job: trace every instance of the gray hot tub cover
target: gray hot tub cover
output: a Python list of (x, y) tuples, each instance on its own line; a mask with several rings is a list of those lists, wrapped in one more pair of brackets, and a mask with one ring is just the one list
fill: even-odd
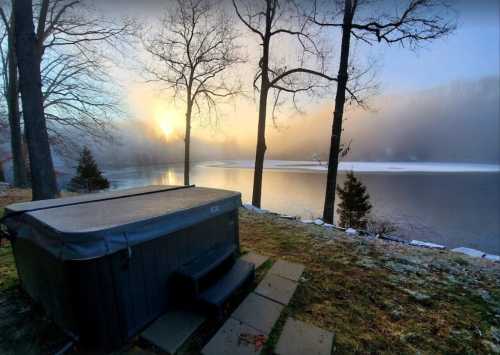
[(95, 258), (115, 252), (149, 240), (164, 236), (218, 215), (237, 209), (241, 204), (241, 193), (216, 189), (193, 187), (167, 186), (151, 186), (144, 188), (140, 188), (40, 201), (13, 204), (6, 207), (6, 224), (10, 230), (15, 232), (15, 238), (27, 238), (62, 260), (75, 260)]

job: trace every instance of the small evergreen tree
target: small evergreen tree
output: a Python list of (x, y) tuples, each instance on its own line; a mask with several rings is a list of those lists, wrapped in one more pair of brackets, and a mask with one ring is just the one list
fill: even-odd
[(107, 188), (109, 187), (109, 182), (102, 174), (97, 165), (90, 151), (87, 147), (84, 147), (78, 163), (77, 172), (76, 176), (71, 179), (68, 189), (72, 191), (85, 191), (89, 192)]
[(347, 179), (344, 183), (343, 189), (337, 185), (337, 192), (341, 201), (336, 212), (339, 214), (339, 223), (341, 227), (349, 228), (347, 227), (366, 229), (367, 217), (372, 207), (369, 201), (370, 197), (366, 191), (366, 187), (355, 177), (352, 171), (347, 174)]

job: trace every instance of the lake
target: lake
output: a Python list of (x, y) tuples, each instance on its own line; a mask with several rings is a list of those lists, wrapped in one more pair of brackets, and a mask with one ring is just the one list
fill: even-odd
[[(398, 163), (390, 165), (386, 163), (351, 163), (356, 165), (343, 164), (339, 179), (342, 184), (345, 171), (353, 169), (367, 187), (375, 216), (404, 225), (402, 237), (406, 239), (417, 239), (439, 243), (451, 247), (465, 246), (500, 255), (500, 169), (494, 165), (479, 165)], [(272, 161), (266, 163), (263, 179), (262, 207), (269, 210), (309, 218), (321, 217), (326, 176), (325, 167), (315, 162), (294, 162)], [(253, 174), (252, 163), (247, 161), (209, 162), (193, 164), (191, 171), (191, 183), (201, 186), (220, 188), (241, 191), (243, 203), (251, 201)], [(132, 167), (104, 170), (105, 174), (110, 181), (112, 190), (154, 184), (183, 185), (183, 164), (171, 164), (166, 166)]]

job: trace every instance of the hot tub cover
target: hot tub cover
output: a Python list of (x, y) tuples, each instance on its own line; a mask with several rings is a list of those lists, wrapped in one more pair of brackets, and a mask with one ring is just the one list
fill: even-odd
[(241, 204), (241, 194), (237, 192), (209, 188), (174, 186), (150, 186), (143, 188), (138, 188), (55, 199), (12, 204), (6, 207), (6, 219), (4, 223), (15, 232), (15, 238), (25, 238), (31, 240), (57, 257), (66, 260), (74, 260), (95, 258), (128, 248), (139, 243), (163, 236), (213, 217), (238, 208)]

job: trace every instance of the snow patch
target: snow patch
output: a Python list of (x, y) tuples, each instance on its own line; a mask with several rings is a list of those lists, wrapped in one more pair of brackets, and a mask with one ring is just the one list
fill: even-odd
[(314, 223), (314, 221), (310, 219), (304, 219), (300, 221), (305, 224), (310, 224)]
[(262, 209), (247, 203), (242, 205), (244, 206), (243, 207), (248, 210), (253, 212), (262, 214), (263, 213), (267, 213), (268, 211), (269, 210)]
[[(347, 162), (339, 162), (338, 171), (371, 172), (431, 172), (435, 173), (464, 172), (500, 172), (500, 165), (496, 164), (448, 163), (446, 162)], [(327, 165), (321, 165), (314, 161), (298, 161), (276, 160), (266, 160), (264, 163), (264, 169), (300, 170), (319, 171), (327, 171)], [(210, 161), (202, 163), (202, 166), (222, 168), (235, 168), (254, 169), (254, 160), (228, 160), (226, 161)]]
[(500, 257), (499, 255), (487, 254), (485, 256), (484, 254), (484, 258), (491, 261), (500, 262)]
[(455, 248), (450, 251), (461, 253), (472, 257), (479, 257), (481, 258), (485, 256), (486, 254), (483, 252), (479, 250), (465, 247), (458, 247), (460, 248)]
[(347, 228), (345, 231), (346, 234), (350, 236), (355, 236), (359, 233), (358, 232), (356, 229), (351, 228)]
[(324, 221), (320, 219), (316, 219), (315, 221), (314, 219), (314, 224), (319, 225), (323, 225), (324, 223)]
[(445, 249), (446, 247), (442, 245), (433, 243), (416, 240), (412, 240), (410, 243), (410, 245), (422, 247), (437, 249)]

